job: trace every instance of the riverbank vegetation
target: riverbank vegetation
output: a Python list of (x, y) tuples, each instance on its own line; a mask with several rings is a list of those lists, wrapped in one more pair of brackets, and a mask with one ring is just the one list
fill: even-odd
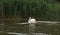
[(54, 20), (59, 21), (60, 19), (60, 9), (59, 11), (60, 7), (60, 3), (58, 1), (54, 0), (0, 0), (0, 19), (21, 19), (19, 18), (24, 19), (22, 18), (26, 19), (31, 16), (37, 19), (38, 20)]

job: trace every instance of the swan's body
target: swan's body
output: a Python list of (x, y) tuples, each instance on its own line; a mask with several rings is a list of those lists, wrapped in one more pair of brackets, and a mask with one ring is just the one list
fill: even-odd
[(28, 21), (28, 23), (36, 23), (36, 19), (30, 17)]

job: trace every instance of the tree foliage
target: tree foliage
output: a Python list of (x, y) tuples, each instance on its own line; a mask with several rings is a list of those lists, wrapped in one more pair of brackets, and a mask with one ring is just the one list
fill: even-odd
[[(33, 16), (37, 15), (35, 16), (40, 15), (38, 16), (43, 15), (42, 13), (46, 14), (47, 8), (47, 3), (43, 0), (2, 0), (3, 3), (2, 4), (3, 8), (2, 6), (4, 14), (6, 17), (13, 16), (18, 16), (16, 15), (21, 16), (23, 17), (26, 16), (28, 17), (29, 16)], [(23, 15), (25, 16), (22, 16)]]
[[(31, 16), (32, 17), (38, 18), (42, 20), (50, 20), (56, 18), (57, 16), (55, 16), (57, 13), (54, 12), (53, 7), (50, 7), (50, 5), (49, 5), (50, 3), (49, 0), (0, 0), (0, 11), (4, 17), (4, 18), (18, 18), (19, 17), (19, 18), (22, 17), (22, 18), (26, 18)], [(52, 6), (55, 6), (52, 4)], [(52, 16), (52, 15), (54, 15)], [(51, 0), (50, 1), (51, 1)], [(48, 2), (49, 2), (49, 3)], [(53, 12), (53, 13), (52, 13)], [(52, 18), (51, 18), (52, 17)]]

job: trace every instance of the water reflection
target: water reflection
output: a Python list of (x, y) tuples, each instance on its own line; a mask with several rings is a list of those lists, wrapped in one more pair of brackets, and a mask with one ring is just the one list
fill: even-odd
[[(5, 24), (6, 25), (2, 24), (0, 26), (1, 29), (0, 29), (0, 33), (1, 33), (1, 31), (5, 31), (5, 33), (7, 33), (8, 35), (11, 35), (12, 34), (12, 35), (29, 35), (29, 27), (28, 26), (29, 26), (29, 24), (26, 24), (26, 25), (19, 25), (19, 24), (18, 25), (14, 23), (7, 23), (7, 24)], [(45, 22), (44, 24), (41, 23), (40, 24), (35, 24), (35, 29), (34, 30), (36, 31), (33, 33), (34, 35), (60, 35), (60, 24), (46, 24)], [(3, 35), (3, 32), (2, 32), (2, 34), (0, 34), (0, 35)], [(3, 25), (4, 25), (4, 26)], [(5, 27), (4, 26), (5, 26)], [(5, 29), (4, 29), (5, 28)], [(4, 34), (5, 35), (5, 34)]]
[[(11, 34), (15, 35), (13, 34), (18, 35), (30, 35), (27, 33), (21, 33), (11, 32), (7, 32), (7, 34)], [(52, 34), (40, 33), (32, 33), (35, 35), (50, 35)]]

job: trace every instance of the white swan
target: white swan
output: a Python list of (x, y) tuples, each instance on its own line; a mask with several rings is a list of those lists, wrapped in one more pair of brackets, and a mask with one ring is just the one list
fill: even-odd
[(36, 23), (36, 19), (29, 17), (28, 22), (29, 23)]
[(19, 24), (27, 24), (34, 23), (32, 24), (39, 23), (44, 23), (53, 24), (60, 23), (60, 22), (55, 22), (57, 21), (53, 22), (55, 21), (36, 21), (36, 19), (29, 17), (28, 22), (20, 23), (16, 23)]

